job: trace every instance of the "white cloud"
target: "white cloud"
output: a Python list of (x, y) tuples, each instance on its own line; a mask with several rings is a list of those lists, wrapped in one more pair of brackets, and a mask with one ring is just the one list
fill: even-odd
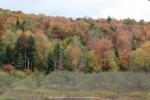
[(149, 16), (150, 16), (149, 11), (150, 13), (150, 2), (146, 0), (1, 0), (0, 3), (0, 8), (5, 8), (15, 10), (21, 10), (25, 12), (32, 13), (43, 13), (47, 15), (54, 16), (58, 15), (63, 16), (71, 17), (75, 18), (78, 17), (82, 17), (87, 16), (95, 18), (101, 17), (105, 17), (110, 16), (120, 19), (130, 17), (130, 18), (134, 18), (138, 20), (141, 19), (150, 20)]
[(137, 19), (138, 20), (142, 19), (149, 20), (150, 20), (150, 13), (149, 15), (150, 9), (150, 2), (142, 0), (125, 0), (125, 1), (120, 3), (113, 7), (104, 9), (102, 15), (102, 17), (106, 17), (106, 16), (110, 15), (116, 18), (128, 18), (128, 17)]

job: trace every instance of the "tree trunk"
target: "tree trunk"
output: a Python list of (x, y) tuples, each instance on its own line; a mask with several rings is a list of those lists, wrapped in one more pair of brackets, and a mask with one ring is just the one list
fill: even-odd
[(28, 57), (28, 70), (30, 70), (30, 65), (29, 67), (30, 64), (29, 59)]
[(61, 43), (59, 43), (60, 47), (60, 49), (59, 54), (60, 52), (59, 61), (59, 69), (62, 69), (62, 52), (61, 47)]
[(25, 50), (25, 56), (24, 54), (25, 58), (25, 69), (27, 69), (26, 64), (26, 48)]

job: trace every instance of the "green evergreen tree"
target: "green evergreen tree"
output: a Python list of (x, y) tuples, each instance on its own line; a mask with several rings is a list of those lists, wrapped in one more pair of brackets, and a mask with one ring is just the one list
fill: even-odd
[(58, 42), (54, 47), (53, 54), (54, 58), (53, 56), (55, 63), (55, 68), (59, 66), (57, 65), (60, 63), (58, 63), (60, 55), (60, 46)]
[(55, 65), (54, 58), (52, 57), (54, 57), (52, 53), (49, 53), (47, 60), (47, 64), (48, 66), (46, 72), (46, 74), (51, 73), (49, 72), (54, 71), (55, 67)]
[(29, 60), (28, 64), (29, 62), (29, 69), (35, 70), (34, 69), (34, 64), (35, 66), (34, 62), (35, 50), (36, 52), (35, 45), (35, 41), (34, 36), (31, 35), (29, 38), (28, 43), (29, 47), (28, 45), (27, 52), (27, 59)]
[(83, 63), (84, 65), (83, 72), (86, 73), (92, 73), (94, 69), (93, 70), (93, 66), (90, 65), (90, 63), (92, 60), (89, 56), (89, 55), (85, 53), (86, 54), (82, 54), (80, 58), (80, 63)]
[(16, 56), (14, 63), (14, 65), (15, 69), (20, 70), (24, 70), (24, 59), (21, 53), (17, 53)]
[(4, 63), (6, 59), (5, 55), (6, 53), (6, 43), (5, 45), (4, 41), (0, 40), (0, 66), (1, 68)]
[[(25, 41), (26, 39), (24, 35), (22, 34), (20, 37), (19, 36), (15, 45), (15, 51), (16, 51), (15, 55), (17, 58), (16, 57), (15, 64), (14, 64), (17, 69), (26, 69), (26, 59), (27, 57), (26, 57), (26, 48), (24, 48)], [(19, 59), (21, 62), (18, 61)], [(24, 65), (22, 65), (23, 63)], [(21, 65), (20, 67), (19, 65)], [(20, 63), (21, 63), (21, 64)]]
[(108, 15), (107, 22), (110, 24), (112, 22), (112, 18), (109, 16)]
[(25, 26), (25, 21), (22, 21), (24, 22), (20, 25), (20, 29), (24, 32), (25, 31), (24, 24)]
[(17, 16), (16, 23), (16, 29), (20, 29), (21, 25), (18, 17)]
[(63, 68), (64, 60), (63, 61), (64, 55), (64, 50), (63, 50), (61, 42), (60, 41), (54, 46), (53, 55), (54, 65), (57, 70), (58, 68), (61, 69)]
[(117, 48), (116, 43), (113, 44), (113, 49), (115, 57), (115, 61), (119, 67), (120, 70), (123, 71), (125, 70), (125, 66), (121, 63), (120, 58), (118, 47)]
[(24, 34), (22, 34), (18, 39), (16, 45), (16, 49), (17, 53), (21, 53), (22, 56), (24, 60), (24, 65), (25, 63), (24, 67), (26, 67), (23, 69), (34, 70), (34, 59), (33, 61), (34, 58), (36, 49), (35, 48), (35, 40), (33, 35), (32, 37), (32, 35), (28, 37)]
[(47, 72), (48, 74), (51, 70), (52, 71), (56, 69), (64, 69), (64, 65), (66, 68), (67, 65), (65, 63), (66, 60), (64, 52), (63, 43), (62, 45), (61, 41), (60, 41), (56, 43), (52, 52), (50, 53), (49, 54), (47, 60), (47, 66), (48, 64)]
[(16, 23), (16, 29), (21, 30), (24, 32), (25, 31), (24, 24), (25, 26), (25, 22), (24, 20), (21, 24), (20, 22), (18, 17), (17, 16)]
[(33, 65), (35, 70), (36, 69), (39, 71), (43, 71), (47, 70), (47, 65), (45, 60), (44, 62), (44, 59), (36, 52), (35, 52), (33, 60), (34, 60), (34, 65)]
[(64, 62), (65, 60), (64, 65), (64, 70), (73, 71), (74, 69), (72, 64), (72, 60), (70, 55), (66, 53), (64, 57)]
[(5, 63), (8, 63), (13, 64), (14, 62), (15, 57), (15, 53), (14, 48), (8, 45), (6, 48), (6, 51), (5, 58), (6, 56)]
[(131, 42), (132, 50), (136, 50), (136, 38), (135, 34), (132, 34), (132, 38)]

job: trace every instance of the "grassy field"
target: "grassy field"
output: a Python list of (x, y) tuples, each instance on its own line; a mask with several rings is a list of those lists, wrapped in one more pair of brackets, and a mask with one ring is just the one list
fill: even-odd
[(16, 71), (16, 72), (12, 74), (4, 72), (0, 72), (0, 100), (56, 100), (50, 98), (53, 97), (57, 96), (62, 97), (100, 97), (97, 99), (90, 99), (86, 98), (78, 99), (55, 99), (58, 100), (149, 100), (150, 96), (150, 73), (138, 72), (104, 72), (88, 74), (81, 73), (77, 72), (57, 71), (53, 72), (46, 76), (44, 74), (40, 73), (33, 73), (29, 75), (25, 74), (25, 73), (20, 71)]

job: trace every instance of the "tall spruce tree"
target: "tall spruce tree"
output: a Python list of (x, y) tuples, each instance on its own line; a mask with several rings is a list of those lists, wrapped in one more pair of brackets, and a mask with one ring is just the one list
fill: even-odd
[(29, 38), (28, 43), (27, 53), (27, 57), (28, 61), (27, 59), (29, 66), (28, 64), (29, 69), (34, 70), (34, 64), (35, 66), (34, 62), (35, 50), (36, 52), (35, 45), (35, 40), (33, 35), (32, 34)]
[(131, 42), (132, 50), (136, 50), (136, 38), (135, 34), (132, 34), (132, 38)]
[(37, 51), (35, 51), (33, 60), (34, 64), (33, 63), (33, 68), (39, 71), (43, 71), (47, 70), (47, 62), (42, 58), (43, 57), (39, 55)]
[(35, 40), (33, 35), (27, 36), (24, 34), (22, 34), (18, 39), (16, 45), (16, 49), (17, 53), (21, 53), (22, 58), (23, 56), (24, 62), (24, 69), (33, 70), (34, 70), (34, 59), (33, 61), (34, 58), (36, 49), (35, 48)]
[(21, 25), (18, 17), (16, 19), (16, 29), (20, 29)]
[(51, 73), (49, 72), (54, 71), (55, 67), (55, 63), (53, 54), (51, 53), (48, 54), (47, 62), (48, 68), (47, 66), (46, 74)]
[(4, 41), (0, 40), (0, 66), (1, 68), (4, 63), (6, 59), (5, 55), (6, 53), (6, 43), (5, 45)]
[(24, 59), (21, 53), (17, 53), (14, 61), (14, 65), (15, 69), (20, 70), (24, 70), (24, 64), (25, 66), (24, 62), (25, 64)]
[(14, 64), (15, 55), (15, 51), (13, 47), (9, 45), (6, 47), (6, 51), (5, 55), (6, 59), (5, 58), (5, 63)]

